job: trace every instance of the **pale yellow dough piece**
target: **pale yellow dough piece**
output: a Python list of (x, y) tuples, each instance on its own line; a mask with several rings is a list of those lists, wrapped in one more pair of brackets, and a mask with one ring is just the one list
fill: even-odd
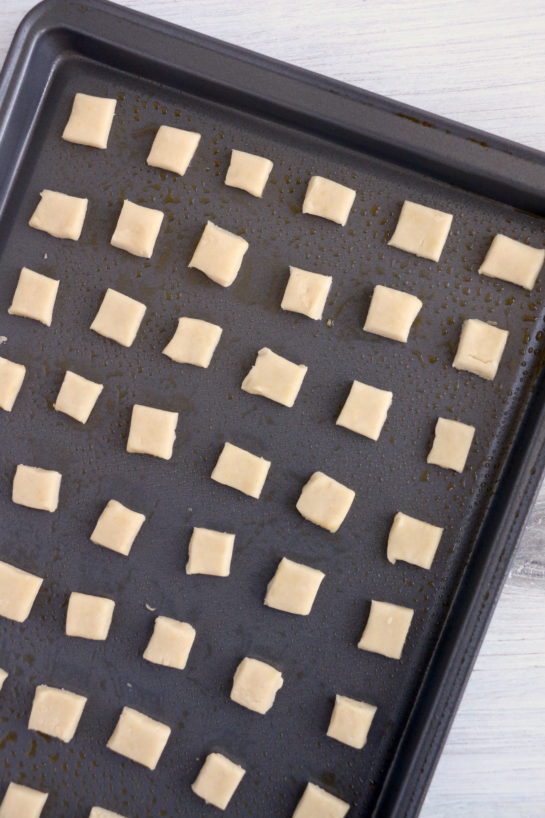
[(16, 469), (12, 489), (12, 502), (31, 508), (51, 512), (57, 511), (62, 475), (56, 471), (19, 464)]
[(394, 604), (373, 600), (366, 626), (358, 644), (358, 648), (394, 659), (400, 659), (411, 623), (414, 614), (414, 610)]
[(281, 672), (267, 663), (246, 656), (238, 666), (233, 678), (233, 683), (230, 696), (233, 701), (247, 708), (260, 714), (266, 714), (274, 704), (276, 693), (283, 687), (283, 678)]
[(47, 800), (49, 794), (26, 786), (11, 782), (8, 786), (0, 807), (0, 818), (40, 818), (44, 806)]
[(8, 313), (38, 321), (47, 326), (51, 325), (55, 303), (59, 285), (59, 281), (40, 274), (23, 266), (18, 281)]
[(203, 574), (221, 577), (227, 577), (230, 573), (230, 568), (235, 538), (234, 534), (216, 531), (204, 528), (194, 527), (188, 549), (188, 558), (186, 569), (186, 574)]
[(105, 337), (115, 341), (125, 347), (130, 347), (134, 341), (142, 320), (146, 311), (146, 306), (140, 302), (108, 287), (98, 311), (91, 325), (90, 329)]
[(394, 565), (398, 559), (426, 569), (430, 569), (443, 533), (443, 528), (431, 524), (400, 512), (396, 512), (389, 534), (387, 548), (387, 560)]
[(245, 769), (230, 760), (220, 753), (211, 753), (207, 757), (197, 777), (192, 785), (193, 792), (208, 804), (211, 804), (221, 810), (225, 810), (231, 800), (245, 773)]
[(62, 135), (63, 139), (70, 142), (102, 149), (106, 149), (116, 107), (116, 99), (93, 96), (82, 93), (75, 93), (71, 113)]
[(377, 710), (375, 706), (340, 695), (336, 695), (335, 703), (327, 732), (327, 736), (356, 749), (362, 749), (366, 744), (368, 733)]
[(176, 437), (176, 429), (178, 421), (178, 413), (135, 404), (132, 411), (130, 429), (126, 447), (127, 452), (145, 454), (168, 460), (172, 457), (173, 448)]
[(129, 707), (124, 707), (121, 713), (114, 731), (107, 744), (109, 749), (142, 765), (151, 770), (155, 770), (169, 738), (171, 733), (170, 727)]
[(0, 616), (19, 622), (24, 622), (28, 617), (43, 582), (42, 578), (0, 560)]
[(267, 460), (230, 443), (226, 442), (211, 475), (212, 479), (224, 485), (228, 486), (256, 499), (260, 497), (271, 463)]
[(314, 472), (303, 488), (296, 505), (297, 510), (304, 518), (333, 533), (337, 532), (349, 512), (355, 497), (355, 492), (322, 472)]
[(344, 818), (350, 808), (350, 804), (333, 795), (314, 784), (309, 782), (291, 818)]
[(145, 520), (145, 515), (132, 510), (115, 500), (110, 500), (107, 504), (100, 516), (90, 537), (91, 541), (95, 543), (124, 555), (128, 555), (137, 536)]
[(306, 616), (310, 614), (317, 594), (325, 575), (322, 571), (310, 567), (293, 561), (285, 557), (280, 562), (275, 573), (268, 585), (264, 605), (293, 614)]
[(499, 279), (521, 286), (528, 290), (532, 290), (545, 260), (545, 250), (536, 248), (530, 246), (501, 234), (497, 234), (493, 239), (488, 251), (478, 271), (480, 274)]
[(369, 309), (363, 330), (387, 338), (401, 342), (406, 342), (413, 324), (423, 305), (421, 300), (414, 295), (377, 284), (374, 289)]
[(0, 668), (0, 692), (3, 688), (3, 686), (5, 682), (8, 677), (8, 672), (3, 669)]
[(258, 352), (256, 360), (250, 371), (246, 376), (241, 385), (241, 389), (251, 394), (263, 396), (284, 406), (291, 408), (294, 404), (299, 392), (309, 367), (302, 364), (296, 364), (266, 348), (262, 348)]
[(244, 238), (219, 227), (208, 221), (190, 261), (187, 267), (199, 269), (213, 281), (224, 287), (230, 286), (234, 281), (240, 269), (244, 255), (250, 246)]
[(142, 657), (150, 662), (172, 668), (179, 669), (185, 669), (196, 635), (196, 631), (190, 624), (163, 616), (158, 616), (155, 620), (154, 630)]
[(115, 247), (138, 257), (151, 258), (164, 216), (164, 212), (134, 203), (128, 200), (124, 200), (115, 230), (110, 243)]
[(392, 403), (393, 393), (357, 381), (353, 381), (349, 394), (337, 419), (336, 424), (376, 441), (379, 437), (387, 417), (388, 411)]
[(283, 310), (295, 312), (306, 316), (314, 320), (322, 319), (326, 301), (333, 281), (332, 277), (304, 270), (290, 266), (290, 275), (281, 304)]
[(467, 319), (463, 324), (457, 352), (452, 365), (456, 369), (470, 372), (488, 380), (493, 380), (497, 372), (506, 344), (509, 332), (477, 319)]
[(267, 182), (273, 167), (272, 161), (264, 157), (238, 150), (233, 149), (231, 155), (231, 161), (225, 179), (225, 185), (243, 190), (258, 198), (262, 197)]
[(68, 415), (81, 423), (86, 423), (104, 387), (71, 371), (67, 370), (56, 400), (53, 406), (55, 410)]
[(332, 221), (342, 226), (346, 225), (351, 209), (355, 199), (356, 191), (334, 181), (318, 176), (312, 176), (309, 182), (301, 212), (318, 216)]
[(16, 363), (2, 357), (0, 357), (0, 409), (7, 411), (11, 411), (21, 388), (26, 372), (26, 366)]
[(77, 592), (71, 592), (69, 599), (66, 618), (66, 635), (93, 640), (106, 640), (110, 628), (115, 606), (115, 602), (111, 599)]
[(39, 684), (36, 689), (28, 725), (28, 729), (37, 731), (61, 740), (66, 743), (70, 742), (74, 736), (88, 698), (66, 690)]
[(43, 190), (40, 194), (41, 198), (29, 222), (29, 226), (45, 232), (54, 237), (70, 239), (76, 241), (80, 238), (88, 206), (88, 199), (80, 198), (50, 190)]
[(461, 422), (439, 417), (436, 423), (434, 441), (427, 458), (427, 462), (447, 469), (451, 469), (460, 473), (464, 470), (466, 462), (475, 433), (475, 427)]
[(104, 808), (97, 806), (93, 806), (89, 815), (89, 818), (126, 818), (120, 814)]
[(396, 229), (388, 243), (389, 245), (420, 257), (438, 262), (440, 258), (451, 227), (453, 215), (410, 201), (405, 201), (402, 206)]
[(220, 339), (222, 332), (222, 327), (203, 320), (183, 316), (179, 318), (175, 334), (164, 349), (162, 353), (177, 363), (185, 363), (204, 368), (208, 368)]
[(202, 134), (169, 126), (163, 125), (158, 128), (147, 161), (148, 165), (170, 171), (182, 176), (184, 175), (196, 151)]

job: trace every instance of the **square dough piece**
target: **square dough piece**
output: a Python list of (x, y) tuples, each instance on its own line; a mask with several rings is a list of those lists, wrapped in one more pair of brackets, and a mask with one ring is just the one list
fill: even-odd
[(532, 290), (545, 260), (545, 250), (535, 248), (501, 234), (497, 234), (493, 239), (485, 258), (478, 270), (480, 274), (499, 279), (521, 286), (528, 290)]
[(167, 460), (172, 457), (173, 447), (176, 437), (176, 429), (178, 421), (178, 413), (135, 404), (132, 410), (130, 429), (126, 448), (127, 452), (146, 454)]
[(320, 586), (325, 576), (324, 572), (293, 561), (285, 557), (280, 562), (274, 575), (268, 585), (264, 602), (266, 606), (297, 615), (309, 615), (311, 611)]
[(164, 216), (162, 211), (136, 204), (128, 200), (124, 200), (118, 219), (116, 227), (111, 239), (111, 245), (138, 257), (151, 258)]
[(358, 645), (360, 649), (379, 654), (389, 658), (400, 659), (413, 616), (415, 611), (398, 605), (372, 600), (369, 617)]
[(158, 616), (155, 620), (154, 630), (142, 657), (150, 662), (164, 666), (182, 670), (186, 667), (189, 655), (196, 636), (196, 631), (190, 624), (163, 616)]
[(387, 338), (401, 342), (407, 342), (410, 330), (423, 305), (422, 301), (414, 295), (377, 284), (374, 289), (369, 309), (363, 330)]
[(116, 99), (93, 96), (82, 93), (75, 93), (71, 113), (62, 135), (63, 139), (70, 142), (102, 149), (106, 149), (116, 107)]
[(304, 518), (333, 533), (337, 532), (347, 515), (355, 498), (355, 492), (322, 472), (315, 472), (304, 486), (296, 505), (297, 510)]
[(74, 736), (83, 712), (87, 698), (67, 690), (41, 685), (37, 685), (28, 725), (28, 729), (37, 731), (61, 740), (66, 743), (71, 741)]
[(283, 687), (283, 678), (281, 672), (267, 663), (246, 656), (238, 666), (233, 678), (233, 683), (230, 698), (237, 703), (260, 714), (266, 714), (274, 704), (276, 693)]
[(0, 807), (0, 818), (40, 818), (44, 806), (47, 800), (49, 794), (26, 786), (11, 782), (8, 786)]
[(340, 695), (336, 695), (335, 703), (327, 732), (327, 736), (356, 749), (362, 749), (366, 744), (368, 733), (378, 707)]
[(456, 369), (470, 372), (488, 380), (493, 380), (497, 372), (506, 344), (509, 332), (477, 319), (467, 319), (463, 324), (457, 352), (452, 365)]
[(393, 393), (357, 381), (353, 381), (349, 394), (337, 419), (336, 424), (376, 441), (380, 435), (393, 399)]
[(299, 392), (309, 367), (302, 364), (296, 364), (266, 348), (262, 348), (258, 352), (255, 363), (241, 384), (241, 389), (251, 394), (263, 396), (284, 406), (291, 408), (294, 404)]
[(29, 221), (29, 226), (45, 232), (54, 237), (64, 239), (79, 240), (82, 231), (88, 204), (88, 199), (71, 196), (63, 193), (50, 190), (43, 190), (40, 194), (41, 199)]
[(230, 286), (237, 276), (244, 256), (250, 245), (244, 238), (219, 227), (208, 221), (188, 266), (200, 270), (213, 281), (224, 287)]
[(110, 628), (115, 606), (115, 602), (111, 599), (72, 591), (69, 598), (66, 619), (66, 635), (94, 640), (106, 640)]
[(137, 536), (145, 520), (145, 515), (132, 510), (115, 500), (110, 500), (106, 505), (97, 522), (90, 538), (93, 543), (103, 546), (124, 555), (128, 555)]
[(438, 262), (448, 236), (451, 227), (453, 215), (410, 201), (405, 201), (402, 206), (396, 229), (388, 242), (389, 245), (423, 258)]
[(355, 199), (356, 191), (334, 181), (318, 176), (312, 176), (309, 182), (301, 212), (318, 216), (332, 221), (342, 226), (346, 225), (349, 215)]
[(428, 570), (431, 566), (442, 536), (444, 529), (400, 512), (395, 515), (389, 534), (387, 548), (387, 560), (394, 565), (398, 559)]
[(158, 128), (149, 154), (146, 161), (148, 165), (170, 171), (183, 176), (187, 170), (200, 142), (201, 134), (190, 131), (163, 125)]
[(143, 714), (129, 707), (124, 707), (121, 713), (114, 731), (107, 744), (109, 749), (142, 765), (151, 770), (155, 770), (169, 738), (171, 733), (170, 727)]
[(105, 337), (115, 341), (125, 347), (130, 347), (134, 341), (142, 320), (146, 311), (146, 306), (140, 302), (108, 287), (98, 311), (91, 325), (90, 329)]
[(67, 370), (56, 400), (53, 406), (55, 410), (68, 415), (81, 423), (86, 423), (104, 387), (71, 371)]
[(12, 490), (12, 502), (31, 508), (51, 512), (57, 511), (62, 475), (56, 471), (19, 464), (14, 475)]
[(38, 321), (47, 326), (51, 325), (55, 303), (59, 285), (59, 281), (40, 274), (23, 266), (18, 281), (8, 313), (14, 315), (28, 318)]
[(8, 677), (8, 672), (3, 669), (0, 668), (0, 692), (3, 688), (3, 686), (5, 682)]
[(309, 782), (293, 814), (292, 818), (344, 818), (350, 808), (350, 804), (333, 795), (314, 784)]
[(7, 411), (11, 411), (21, 388), (26, 372), (26, 366), (16, 363), (2, 357), (0, 357), (0, 409)]
[(299, 313), (315, 320), (321, 319), (325, 305), (332, 283), (332, 277), (304, 270), (290, 266), (290, 275), (281, 304), (283, 310)]
[(271, 463), (267, 460), (230, 443), (226, 442), (211, 475), (212, 479), (224, 485), (228, 486), (256, 499), (260, 497)]
[(437, 465), (447, 469), (451, 469), (460, 473), (464, 470), (466, 462), (475, 433), (475, 427), (461, 422), (439, 417), (435, 427), (435, 435), (432, 447), (427, 458), (427, 463)]
[(225, 810), (245, 774), (246, 770), (219, 753), (211, 753), (207, 757), (197, 777), (191, 787), (194, 793), (207, 803), (211, 804), (221, 810)]
[(120, 814), (98, 806), (93, 806), (89, 815), (89, 818), (125, 818)]
[(28, 617), (44, 579), (0, 560), (0, 616), (19, 622), (24, 622)]
[(231, 161), (225, 179), (225, 185), (240, 189), (245, 191), (256, 197), (261, 198), (268, 179), (273, 167), (272, 161), (266, 158), (239, 150), (233, 149), (231, 155)]
[(180, 317), (178, 321), (176, 332), (168, 344), (163, 350), (163, 354), (178, 363), (185, 363), (204, 368), (208, 368), (220, 339), (222, 332), (222, 327), (203, 320), (186, 317)]
[(235, 540), (235, 534), (221, 532), (204, 528), (194, 527), (188, 549), (188, 558), (186, 569), (186, 574), (203, 574), (221, 577), (229, 577), (233, 549)]

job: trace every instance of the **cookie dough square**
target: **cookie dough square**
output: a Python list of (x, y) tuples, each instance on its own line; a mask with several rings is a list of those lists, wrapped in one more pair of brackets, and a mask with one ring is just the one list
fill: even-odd
[(66, 635), (93, 640), (106, 640), (110, 628), (115, 606), (115, 602), (111, 599), (77, 592), (71, 592), (69, 599), (66, 618)]
[(360, 649), (379, 654), (389, 658), (400, 659), (411, 623), (414, 614), (414, 610), (394, 604), (373, 600), (367, 622), (358, 645)]
[(256, 197), (261, 198), (268, 179), (273, 167), (272, 161), (266, 158), (239, 150), (233, 149), (231, 155), (231, 161), (225, 179), (225, 185), (243, 190)]
[(377, 710), (375, 706), (340, 695), (336, 695), (335, 703), (327, 732), (327, 736), (356, 749), (362, 749), (366, 744), (368, 733)]
[(185, 363), (204, 368), (209, 366), (222, 334), (222, 327), (203, 320), (183, 316), (179, 318), (175, 334), (164, 349), (162, 353), (177, 363)]
[(250, 371), (241, 384), (241, 389), (253, 395), (260, 395), (289, 408), (293, 407), (309, 367), (302, 364), (296, 364), (266, 348), (262, 348), (258, 352), (256, 360)]
[(13, 362), (0, 356), (0, 409), (7, 411), (12, 410), (26, 374), (26, 366)]
[(190, 624), (163, 616), (158, 616), (155, 620), (154, 630), (142, 657), (150, 662), (164, 666), (181, 670), (185, 668), (196, 636), (196, 631)]
[(111, 239), (111, 245), (138, 257), (151, 258), (163, 219), (164, 215), (162, 211), (136, 204), (128, 200), (124, 200), (115, 230)]
[(63, 413), (82, 423), (86, 423), (104, 387), (71, 371), (67, 370), (56, 400), (53, 406), (55, 410)]
[(127, 452), (145, 454), (168, 460), (172, 457), (173, 447), (176, 437), (176, 429), (178, 421), (178, 413), (135, 404), (132, 411), (130, 429), (126, 448)]
[(249, 246), (248, 242), (243, 238), (215, 225), (208, 221), (188, 266), (200, 270), (213, 281), (224, 287), (230, 286), (234, 281), (240, 269), (243, 258)]
[(33, 319), (47, 326), (51, 325), (55, 303), (59, 285), (59, 281), (35, 272), (23, 266), (18, 281), (8, 313), (14, 315)]
[(28, 725), (28, 729), (38, 731), (67, 743), (71, 741), (74, 736), (88, 698), (66, 690), (39, 684), (36, 689)]
[(506, 344), (509, 332), (477, 319), (467, 319), (463, 324), (457, 352), (452, 365), (456, 369), (470, 372), (488, 380), (493, 380), (497, 372)]
[(485, 258), (478, 270), (480, 274), (512, 283), (523, 287), (528, 290), (532, 290), (545, 260), (545, 250), (536, 248), (530, 246), (501, 234), (497, 234), (493, 239)]
[(145, 520), (145, 515), (132, 510), (115, 500), (110, 500), (107, 504), (100, 516), (90, 537), (91, 542), (110, 549), (124, 555), (128, 555), (137, 536)]
[(89, 815), (89, 818), (124, 818), (124, 816), (107, 809), (97, 806), (93, 806)]
[(151, 770), (155, 770), (170, 736), (171, 728), (164, 724), (129, 707), (124, 707), (114, 731), (107, 744), (109, 749), (142, 765)]
[(212, 576), (225, 577), (229, 576), (232, 556), (235, 539), (235, 534), (221, 532), (204, 528), (194, 527), (188, 549), (188, 558), (186, 569), (186, 574), (204, 574)]
[(148, 165), (170, 171), (183, 176), (187, 170), (200, 142), (201, 134), (169, 126), (163, 125), (158, 128), (147, 160)]
[(212, 479), (224, 485), (228, 486), (256, 499), (260, 497), (271, 463), (267, 460), (230, 443), (226, 442), (211, 475)]
[(399, 560), (427, 569), (431, 567), (434, 558), (443, 533), (443, 528), (433, 525), (429, 523), (412, 517), (401, 512), (395, 514), (389, 534), (387, 548), (387, 558), (390, 563), (395, 564)]
[(82, 231), (89, 199), (76, 197), (52, 190), (43, 190), (40, 194), (41, 199), (29, 221), (29, 226), (47, 233), (53, 237), (70, 239), (75, 241), (79, 240)]
[(62, 135), (63, 139), (69, 142), (101, 149), (106, 149), (116, 107), (116, 99), (107, 98), (94, 96), (82, 93), (75, 93), (71, 113)]
[(57, 511), (62, 475), (56, 471), (19, 464), (16, 469), (12, 489), (12, 502), (31, 508), (51, 512)]
[(355, 199), (356, 191), (338, 183), (320, 176), (312, 176), (309, 182), (302, 208), (303, 213), (314, 215), (330, 220), (342, 226), (346, 225), (349, 215)]
[(293, 814), (292, 818), (344, 818), (350, 808), (350, 804), (333, 795), (314, 784), (309, 782)]
[(285, 557), (280, 562), (274, 575), (268, 585), (264, 605), (293, 614), (306, 616), (310, 614), (317, 594), (325, 575), (322, 571), (310, 567), (293, 561)]
[(146, 306), (140, 302), (108, 287), (98, 312), (89, 328), (102, 336), (115, 341), (125, 347), (130, 347), (135, 339), (146, 310)]
[(47, 800), (49, 794), (17, 783), (11, 782), (8, 787), (0, 806), (0, 818), (40, 818), (44, 806)]
[(349, 394), (337, 419), (336, 424), (376, 441), (380, 435), (393, 399), (393, 393), (357, 381), (353, 381)]
[(197, 777), (192, 785), (192, 791), (204, 801), (222, 810), (226, 809), (242, 779), (245, 774), (246, 770), (219, 753), (211, 753), (207, 757)]
[(44, 579), (0, 560), (0, 616), (19, 622), (24, 622), (28, 617), (37, 596)]
[(3, 686), (5, 682), (8, 677), (8, 672), (3, 669), (0, 668), (0, 692), (3, 688)]
[(475, 432), (475, 427), (461, 422), (439, 417), (436, 423), (434, 441), (427, 458), (427, 463), (437, 465), (447, 469), (451, 469), (460, 473), (464, 470)]
[(374, 289), (369, 309), (363, 330), (383, 337), (401, 342), (406, 342), (413, 324), (423, 305), (421, 300), (414, 295), (377, 284)]
[(283, 687), (283, 678), (281, 672), (267, 663), (246, 656), (238, 666), (233, 678), (233, 683), (230, 696), (233, 701), (260, 714), (266, 714), (274, 704), (276, 693)]
[(332, 282), (332, 277), (304, 270), (290, 266), (290, 275), (281, 304), (283, 310), (295, 312), (306, 316), (314, 320), (321, 320)]
[(296, 505), (297, 510), (304, 518), (333, 533), (337, 532), (349, 512), (355, 497), (355, 492), (322, 472), (315, 472), (304, 486)]
[(420, 257), (437, 262), (440, 258), (451, 227), (453, 215), (410, 201), (405, 201), (402, 206), (396, 229), (388, 243), (389, 245)]

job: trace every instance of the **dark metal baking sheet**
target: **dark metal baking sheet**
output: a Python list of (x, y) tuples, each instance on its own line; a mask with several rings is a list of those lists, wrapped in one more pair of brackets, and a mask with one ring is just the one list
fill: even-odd
[[(0, 88), (0, 332), (7, 337), (0, 354), (28, 365), (28, 375), (13, 412), (0, 416), (0, 557), (46, 578), (27, 623), (1, 622), (1, 665), (11, 672), (1, 695), (2, 784), (14, 779), (52, 792), (43, 816), (85, 818), (95, 802), (133, 818), (214, 815), (189, 790), (206, 752), (219, 748), (248, 769), (227, 813), (242, 818), (290, 816), (308, 779), (353, 803), (352, 815), (401, 817), (416, 815), (542, 473), (544, 384), (541, 378), (545, 297), (541, 279), (532, 293), (477, 275), (477, 267), (496, 231), (542, 246), (545, 170), (541, 154), (103, 2), (51, 0), (25, 18), (6, 61)], [(385, 246), (405, 197), (454, 213), (454, 224), (440, 263), (422, 261)], [(148, 772), (104, 748), (123, 705), (132, 706), (174, 727), (157, 772)], [(226, 291), (185, 266), (207, 218), (248, 238), (251, 245), (236, 283)], [(303, 390), (292, 411), (240, 391), (240, 382), (262, 345), (310, 366)], [(25, 729), (35, 686), (38, 682), (67, 687), (90, 698), (75, 738), (66, 746)], [(498, 375), (492, 384), (450, 367), (462, 320), (470, 316), (496, 322), (511, 333)], [(263, 607), (263, 594), (279, 558), (287, 555), (327, 572), (310, 618), (295, 618)], [(303, 482), (319, 468), (357, 490), (353, 510), (337, 536), (323, 532), (300, 518), (293, 506)], [(372, 287), (378, 282), (416, 293), (425, 303), (406, 346), (361, 333)], [(386, 562), (385, 541), (391, 517), (399, 508), (446, 528), (432, 571)], [(417, 613), (400, 663), (355, 649), (373, 597), (414, 607)], [(354, 377), (394, 391), (394, 403), (378, 444), (358, 437), (332, 423)], [(124, 452), (131, 406), (135, 401), (180, 412), (178, 437), (170, 463)], [(261, 656), (282, 668), (286, 683), (269, 715), (262, 718), (228, 701), (232, 672), (243, 655)], [(94, 151), (59, 139), (76, 90), (119, 98), (108, 151)], [(62, 242), (26, 227), (40, 191), (44, 186), (91, 199), (81, 242)], [(224, 336), (209, 371), (177, 366), (160, 353), (182, 313), (203, 317), (224, 326)], [(226, 438), (273, 461), (263, 498), (258, 503), (210, 481), (209, 474)], [(108, 245), (123, 197), (164, 209), (166, 218), (151, 262), (138, 260)], [(194, 623), (198, 635), (186, 672), (158, 668), (140, 659), (155, 617), (146, 607)], [(127, 351), (87, 330), (108, 285), (145, 302), (149, 309), (135, 344)], [(231, 578), (187, 577), (184, 570), (187, 541), (193, 524), (237, 532)], [(66, 600), (72, 589), (113, 596), (117, 605), (110, 638), (97, 645), (63, 636)], [(22, 264), (62, 280), (52, 328), (5, 314)], [(104, 503), (113, 496), (149, 517), (128, 560), (91, 544), (88, 536)], [(438, 414), (476, 424), (478, 436), (462, 476), (426, 466), (425, 458)], [(289, 264), (334, 275), (323, 323), (278, 310)], [(17, 462), (57, 469), (63, 474), (60, 508), (54, 516), (25, 509), (10, 502), (11, 478)], [(197, 130), (204, 135), (195, 159), (183, 179), (146, 166), (145, 160), (156, 126), (166, 123)], [(338, 692), (375, 703), (379, 709), (366, 747), (360, 753), (324, 737), (334, 696)], [(357, 188), (357, 201), (345, 229), (300, 213), (306, 182), (315, 172)], [(88, 425), (81, 426), (50, 408), (67, 367), (106, 385)], [(231, 146), (259, 153), (275, 161), (262, 201), (222, 185)]]

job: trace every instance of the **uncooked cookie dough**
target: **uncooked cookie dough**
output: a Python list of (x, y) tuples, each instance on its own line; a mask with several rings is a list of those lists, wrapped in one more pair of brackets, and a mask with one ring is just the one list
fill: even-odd
[(387, 417), (388, 411), (392, 403), (393, 393), (357, 381), (353, 381), (349, 394), (337, 419), (336, 424), (376, 441), (379, 437)]
[(249, 246), (248, 242), (242, 237), (217, 226), (208, 220), (188, 267), (198, 269), (206, 275), (213, 281), (224, 287), (230, 286), (234, 281), (240, 269), (243, 258)]
[(3, 686), (5, 682), (8, 677), (8, 672), (1, 668), (0, 669), (0, 692), (3, 688)]
[(28, 617), (43, 582), (42, 578), (0, 560), (0, 616), (19, 622), (24, 622)]
[(412, 294), (407, 293), (378, 284), (374, 289), (369, 309), (363, 330), (383, 337), (401, 342), (407, 342), (411, 328), (423, 305), (422, 301)]
[(249, 657), (245, 657), (238, 666), (233, 678), (233, 683), (230, 698), (237, 703), (260, 714), (266, 714), (274, 704), (276, 693), (283, 687), (283, 678), (281, 672), (272, 666), (262, 661)]
[(225, 185), (243, 190), (256, 197), (262, 197), (265, 186), (273, 167), (272, 161), (266, 158), (239, 150), (233, 149), (231, 155), (231, 161), (225, 179)]
[(224, 485), (228, 486), (256, 499), (260, 497), (271, 463), (267, 460), (230, 443), (226, 442), (211, 475), (212, 479)]
[(443, 533), (443, 528), (431, 524), (412, 517), (401, 512), (395, 514), (389, 534), (387, 548), (387, 559), (394, 565), (398, 559), (426, 569), (430, 569)]
[(89, 815), (89, 818), (126, 818), (120, 814), (98, 806), (93, 806)]
[(111, 244), (115, 247), (138, 257), (151, 258), (164, 216), (162, 211), (136, 204), (128, 200), (124, 200), (123, 204), (114, 233), (111, 239)]
[(130, 347), (134, 341), (147, 307), (140, 302), (108, 287), (98, 311), (91, 325), (90, 329), (105, 337), (115, 341), (125, 347)]
[(284, 406), (291, 408), (294, 404), (299, 392), (309, 367), (302, 364), (296, 364), (266, 348), (262, 348), (258, 352), (256, 360), (251, 369), (242, 382), (241, 389), (251, 394), (263, 396)]
[(83, 712), (87, 698), (67, 690), (41, 685), (37, 685), (28, 725), (28, 729), (37, 731), (61, 740), (66, 743), (71, 741), (74, 736)]
[(388, 244), (422, 258), (439, 261), (452, 224), (453, 215), (410, 201), (404, 201), (396, 228)]
[(245, 769), (231, 761), (222, 754), (214, 752), (208, 755), (197, 777), (192, 785), (193, 792), (208, 804), (211, 804), (221, 810), (225, 810), (245, 774)]
[(59, 281), (35, 272), (23, 266), (18, 281), (8, 313), (14, 315), (28, 318), (38, 321), (47, 326), (51, 325), (54, 307), (59, 285)]
[(493, 380), (497, 372), (506, 344), (509, 332), (477, 319), (467, 319), (463, 324), (457, 352), (452, 365), (456, 369), (470, 372), (488, 380)]
[(350, 808), (350, 804), (333, 795), (314, 784), (309, 782), (291, 818), (344, 818)]
[(395, 659), (400, 659), (411, 623), (414, 614), (414, 610), (398, 605), (373, 600), (367, 622), (360, 640), (357, 648)]
[(314, 320), (321, 319), (327, 298), (333, 280), (331, 276), (315, 273), (290, 266), (290, 275), (281, 304), (283, 310), (295, 312), (306, 316)]
[(107, 744), (109, 749), (142, 765), (151, 770), (155, 770), (171, 733), (171, 728), (165, 724), (155, 720), (129, 707), (124, 707), (121, 713), (114, 731)]
[(312, 176), (309, 182), (301, 212), (318, 216), (332, 221), (342, 226), (346, 225), (355, 197), (356, 191), (343, 185), (320, 176)]
[(16, 399), (20, 391), (26, 372), (26, 366), (13, 362), (0, 356), (0, 409), (7, 411), (12, 411)]
[(304, 486), (296, 505), (297, 510), (304, 518), (333, 533), (337, 532), (349, 512), (355, 497), (355, 492), (322, 472), (315, 472)]
[(57, 511), (62, 475), (56, 471), (19, 464), (14, 475), (12, 490), (12, 502), (31, 508), (51, 512)]
[(176, 429), (178, 421), (178, 413), (136, 404), (132, 408), (131, 423), (126, 448), (127, 452), (145, 454), (168, 460), (172, 457), (173, 448), (176, 437)]
[(56, 400), (53, 405), (54, 409), (67, 415), (82, 423), (86, 423), (104, 387), (71, 371), (67, 370)]
[(186, 574), (202, 574), (221, 577), (227, 577), (230, 573), (230, 568), (235, 538), (234, 534), (216, 531), (204, 528), (194, 527), (188, 548), (188, 558), (186, 569)]
[(439, 417), (436, 423), (434, 441), (427, 458), (427, 463), (437, 465), (447, 469), (451, 469), (460, 473), (464, 470), (466, 462), (475, 432), (475, 427), (461, 422)]
[(479, 268), (478, 272), (483, 275), (503, 280), (523, 287), (528, 290), (532, 290), (545, 260), (545, 250), (535, 248), (501, 234), (497, 234), (493, 239), (484, 260)]
[(327, 736), (356, 749), (362, 749), (366, 744), (368, 733), (377, 710), (375, 706), (340, 695), (336, 695), (335, 703), (327, 732)]
[(93, 96), (82, 93), (75, 93), (71, 113), (62, 135), (63, 140), (78, 144), (102, 149), (106, 149), (116, 107), (116, 99)]
[(153, 633), (143, 654), (143, 658), (150, 662), (172, 668), (179, 669), (185, 669), (189, 655), (195, 639), (196, 631), (190, 624), (163, 616), (158, 616), (155, 620)]
[(76, 592), (71, 592), (69, 599), (66, 618), (65, 635), (93, 640), (106, 640), (110, 627), (116, 602), (108, 598)]
[(110, 500), (102, 512), (90, 537), (91, 541), (95, 543), (124, 555), (128, 555), (137, 536), (145, 520), (145, 515), (132, 510), (115, 500)]
[(17, 783), (11, 782), (8, 787), (0, 806), (0, 818), (40, 818), (44, 806), (47, 800), (49, 794)]
[(203, 320), (184, 316), (178, 319), (177, 329), (173, 337), (163, 350), (163, 354), (178, 363), (185, 363), (204, 368), (209, 366), (222, 334), (222, 327)]
[(54, 237), (75, 240), (79, 240), (87, 211), (88, 199), (76, 197), (50, 190), (43, 190), (40, 194), (41, 199), (36, 208), (29, 222), (29, 226), (45, 232)]
[(165, 170), (170, 171), (183, 176), (194, 156), (202, 134), (169, 126), (163, 125), (158, 128), (149, 154), (147, 158), (147, 164)]
[(275, 573), (268, 585), (264, 605), (293, 614), (306, 616), (310, 614), (317, 594), (325, 575), (322, 571), (310, 567), (293, 561), (285, 557), (280, 562)]

